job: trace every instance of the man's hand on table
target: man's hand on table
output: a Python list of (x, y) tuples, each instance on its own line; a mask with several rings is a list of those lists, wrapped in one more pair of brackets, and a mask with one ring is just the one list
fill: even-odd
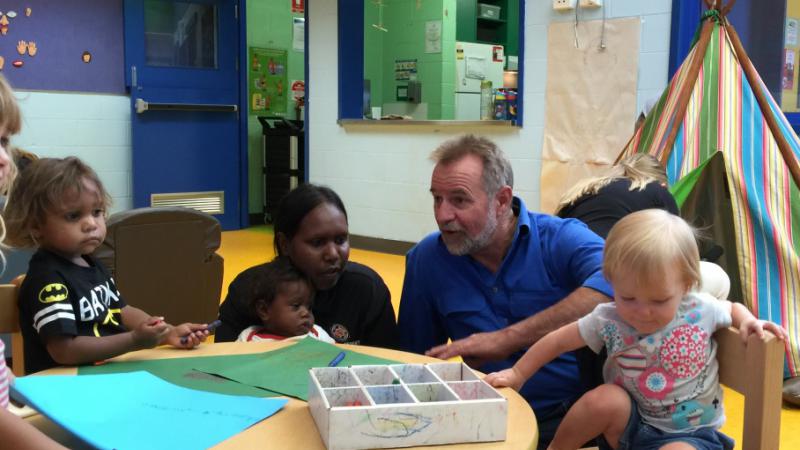
[(441, 359), (448, 359), (460, 355), (470, 367), (477, 368), (489, 361), (497, 361), (506, 359), (513, 353), (520, 349), (516, 342), (513, 331), (507, 328), (492, 332), (477, 333), (465, 338), (431, 348), (425, 354), (429, 356)]

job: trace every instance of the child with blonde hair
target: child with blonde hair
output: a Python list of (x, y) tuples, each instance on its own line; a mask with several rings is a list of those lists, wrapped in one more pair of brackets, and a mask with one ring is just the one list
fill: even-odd
[(549, 449), (574, 449), (601, 434), (611, 447), (621, 449), (658, 449), (670, 443), (670, 449), (733, 449), (733, 441), (718, 431), (724, 420), (716, 357), (717, 345), (712, 336), (717, 329), (732, 325), (740, 330), (743, 339), (754, 333), (761, 337), (767, 329), (783, 341), (787, 334), (779, 325), (757, 319), (741, 304), (716, 299), (707, 294), (691, 291), (700, 281), (699, 256), (693, 229), (682, 219), (658, 208), (634, 212), (620, 220), (609, 233), (604, 250), (603, 273), (614, 289), (614, 302), (598, 305), (592, 313), (552, 332), (534, 344), (512, 368), (488, 375), (485, 379), (495, 387), (509, 386), (517, 389), (542, 366), (560, 354), (588, 345), (595, 353), (606, 347), (608, 355), (604, 368), (604, 384), (588, 392), (575, 403), (562, 421)]
[(192, 349), (208, 336), (207, 325), (187, 323), (174, 327), (165, 322), (163, 317), (155, 317), (125, 303), (109, 273), (91, 254), (104, 240), (106, 232), (106, 211), (110, 198), (97, 174), (75, 156), (62, 159), (45, 158), (32, 162), (17, 178), (5, 210), (8, 243), (15, 247), (33, 247), (37, 249), (30, 262), (28, 272), (20, 288), (20, 321), (24, 342), (26, 373), (41, 371), (57, 365), (77, 365), (101, 361), (130, 351), (153, 347), (165, 343), (181, 348)]
[[(7, 410), (9, 389), (13, 381), (13, 376), (5, 362), (5, 345), (0, 339), (0, 437), (3, 443), (0, 447), (9, 448), (66, 449), (50, 439), (27, 422)], [(10, 137), (20, 132), (22, 121), (21, 114), (13, 90), (4, 77), (0, 74), (0, 193), (6, 193), (15, 176), (16, 172), (13, 161), (9, 154)], [(0, 244), (5, 236), (5, 229), (2, 217), (0, 217)], [(5, 258), (1, 250), (0, 257), (3, 262), (2, 269), (5, 270)]]

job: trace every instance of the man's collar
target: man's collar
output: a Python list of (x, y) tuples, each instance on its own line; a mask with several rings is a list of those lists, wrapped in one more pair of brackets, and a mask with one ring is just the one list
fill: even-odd
[(527, 210), (526, 206), (520, 198), (515, 196), (512, 201), (512, 211), (517, 220), (517, 230), (515, 233), (515, 237), (520, 234), (525, 234), (529, 233), (530, 229), (530, 217)]

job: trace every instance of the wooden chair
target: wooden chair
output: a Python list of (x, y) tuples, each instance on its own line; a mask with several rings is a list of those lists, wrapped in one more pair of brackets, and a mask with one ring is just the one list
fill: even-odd
[[(780, 448), (780, 425), (782, 398), (782, 388), (784, 356), (784, 344), (767, 331), (765, 339), (760, 339), (755, 335), (750, 336), (746, 346), (742, 341), (739, 331), (732, 327), (716, 331), (715, 338), (718, 344), (717, 357), (719, 365), (719, 378), (721, 383), (744, 396), (744, 420), (742, 442), (737, 442), (736, 448), (743, 450), (773, 450)], [(595, 447), (584, 450), (598, 449)]]
[(716, 331), (715, 335), (718, 345), (719, 378), (721, 383), (744, 395), (744, 420), (742, 441), (737, 443), (737, 448), (744, 450), (771, 450), (780, 448), (780, 428), (784, 358), (784, 344), (768, 332), (763, 340), (754, 335), (750, 336), (746, 346), (742, 341), (738, 330), (731, 328)]
[(18, 376), (24, 376), (24, 357), (22, 336), (19, 324), (19, 315), (17, 302), (19, 286), (23, 276), (21, 276), (12, 281), (13, 284), (0, 284), (0, 333), (10, 333), (12, 338), (11, 347), (11, 352), (13, 363), (11, 369), (14, 374)]

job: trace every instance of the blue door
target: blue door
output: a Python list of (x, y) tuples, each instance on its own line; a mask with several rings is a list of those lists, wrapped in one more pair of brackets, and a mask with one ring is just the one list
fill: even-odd
[(242, 116), (238, 62), (241, 35), (238, 14), (239, 0), (124, 0), (126, 81), (130, 91), (132, 114), (133, 202), (135, 207), (176, 205), (196, 208), (210, 213), (219, 219), (224, 229), (235, 229), (243, 226), (247, 205), (243, 181), (246, 168), (246, 155), (243, 151)]

